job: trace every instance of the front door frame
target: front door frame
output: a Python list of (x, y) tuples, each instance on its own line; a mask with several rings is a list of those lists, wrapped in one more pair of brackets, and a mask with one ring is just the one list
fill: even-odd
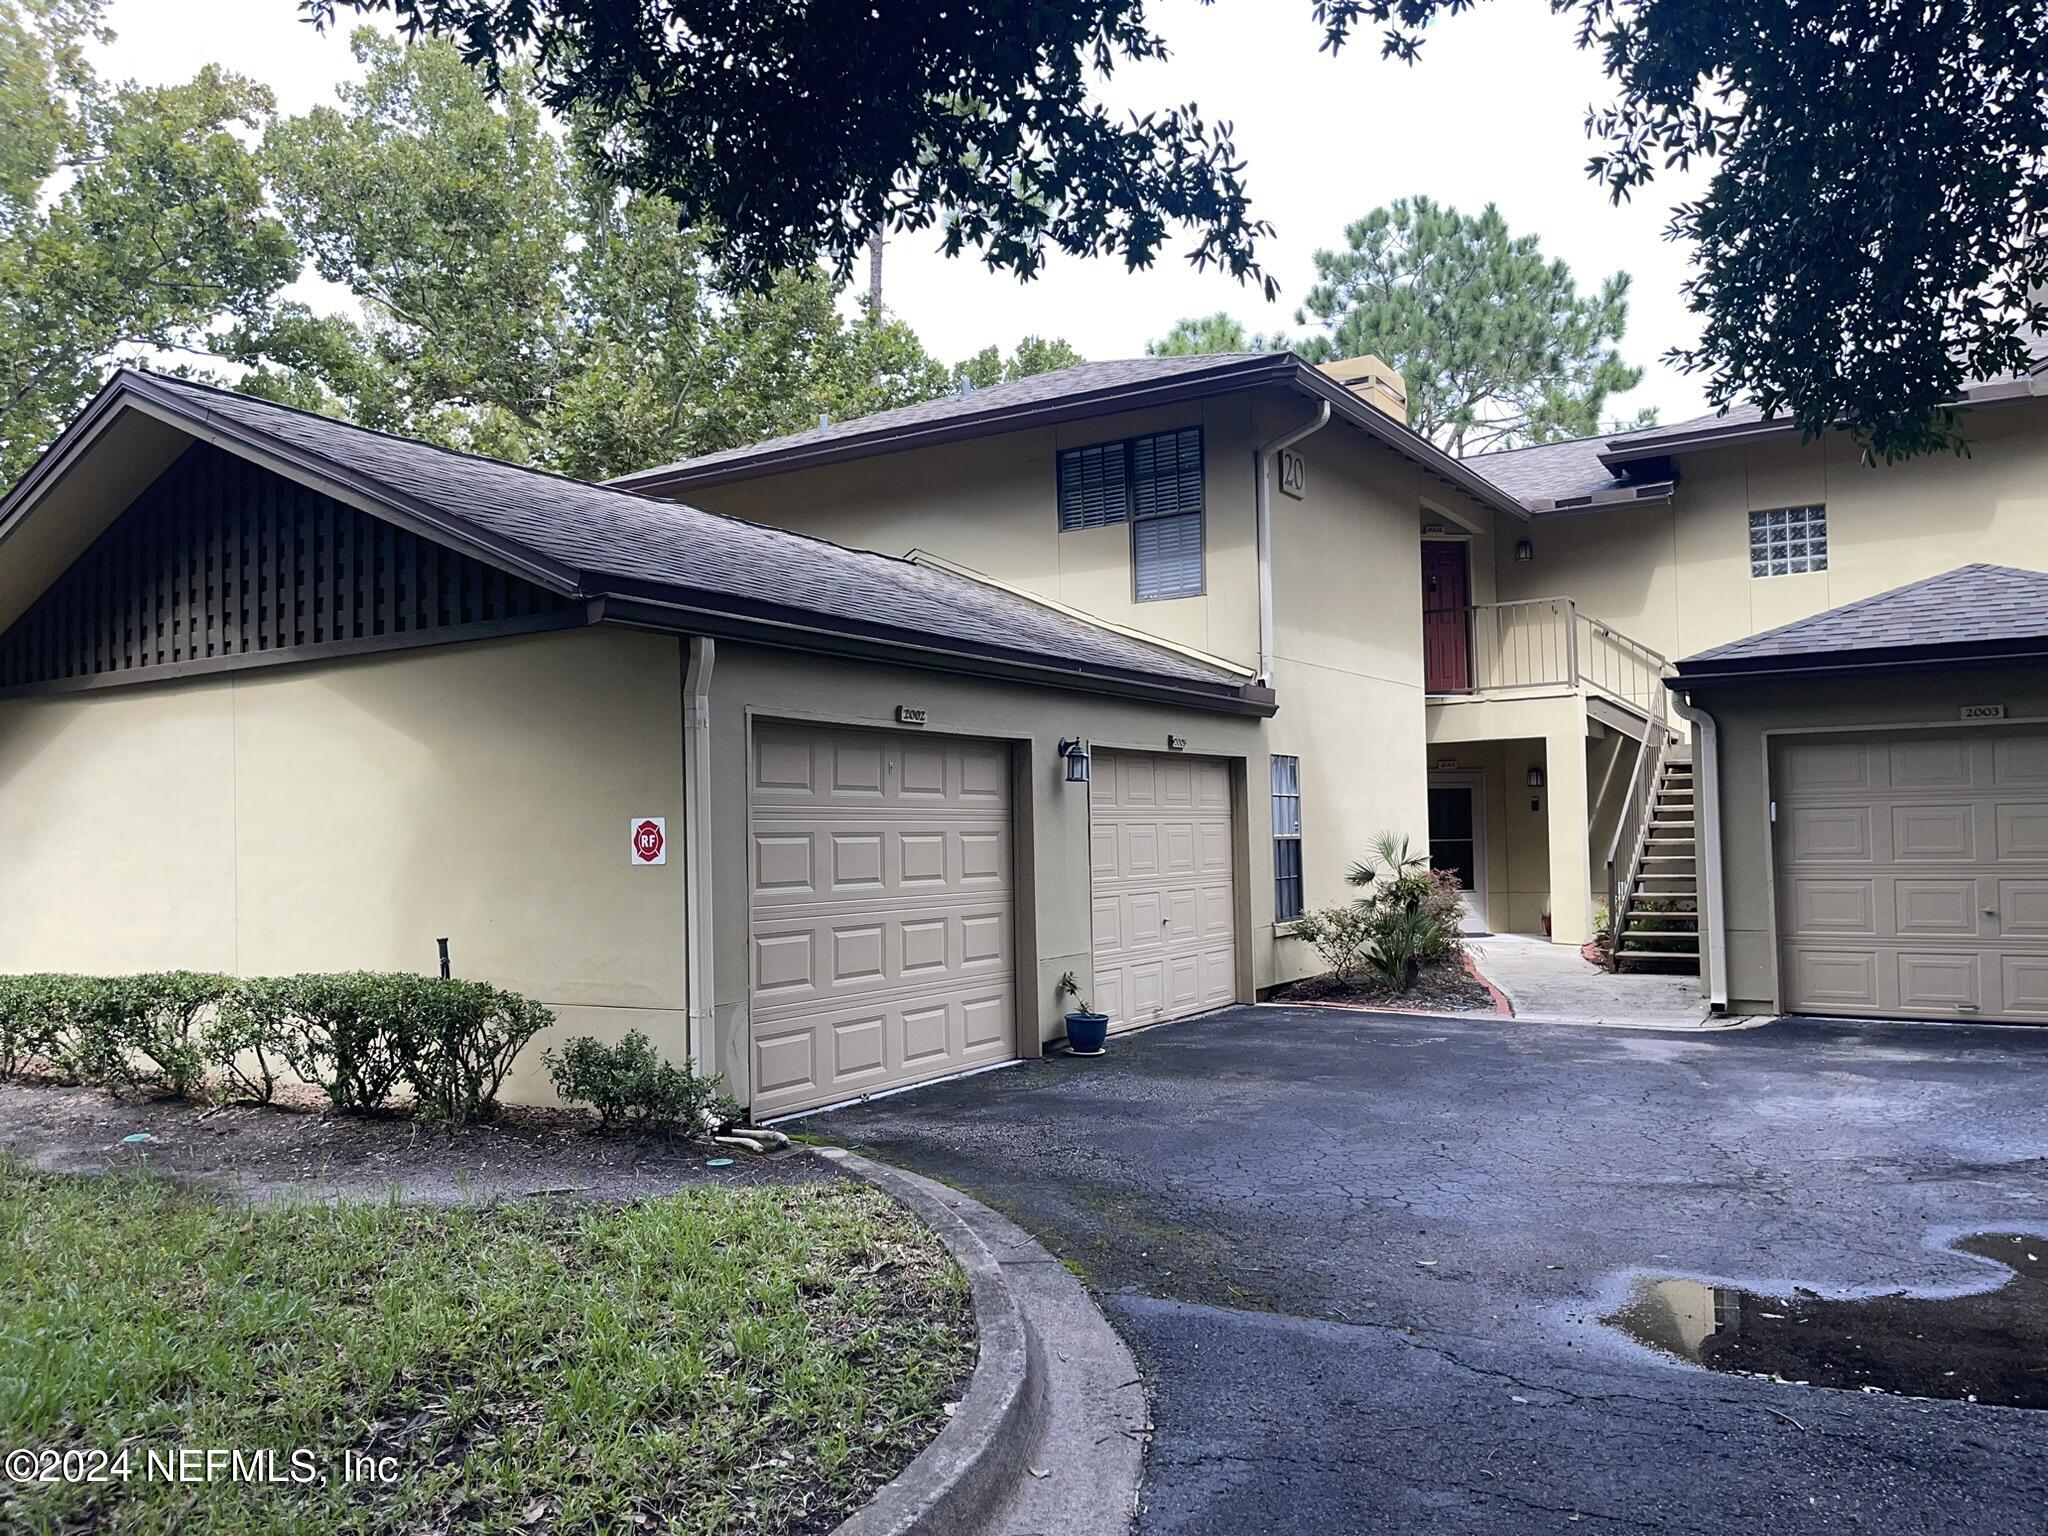
[(1429, 788), (1465, 788), (1470, 790), (1472, 798), (1473, 854), (1474, 887), (1465, 893), (1466, 932), (1491, 932), (1487, 863), (1485, 774), (1484, 769), (1430, 770), (1426, 781)]

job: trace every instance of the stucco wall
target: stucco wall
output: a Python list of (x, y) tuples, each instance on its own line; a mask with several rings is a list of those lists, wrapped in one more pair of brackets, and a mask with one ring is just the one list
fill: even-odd
[[(1035, 429), (687, 491), (684, 499), (705, 508), (892, 555), (922, 550), (1092, 614), (1253, 668), (1257, 664), (1256, 553), (1251, 492), (1251, 416), (1245, 396), (1236, 395)], [(1204, 428), (1205, 590), (1202, 596), (1141, 603), (1134, 598), (1128, 524), (1062, 534), (1058, 527), (1056, 481), (1059, 450), (1192, 426)]]
[(2048, 721), (2048, 674), (2033, 668), (1978, 668), (1716, 688), (1697, 697), (1718, 724), (1721, 804), (1722, 902), (1726, 930), (1729, 1006), (1733, 1012), (1769, 1012), (1778, 1005), (1772, 910), (1773, 861), (1768, 764), (1770, 733), (1927, 726), (1962, 730), (1958, 714), (1962, 704), (2004, 704), (2009, 723)]
[[(1012, 743), (1016, 862), (1019, 902), (1019, 1016), (1040, 1042), (1065, 1032), (1056, 981), (1071, 969), (1087, 991), (1092, 984), (1088, 791), (1066, 781), (1057, 746), (1062, 736), (1082, 736), (1098, 749), (1165, 751), (1169, 734), (1185, 738), (1185, 754), (1229, 759), (1236, 801), (1235, 858), (1240, 870), (1238, 926), (1249, 961), (1240, 977), (1241, 998), (1273, 980), (1272, 865), (1266, 794), (1268, 768), (1259, 720), (1098, 697), (723, 644), (717, 648), (712, 691), (711, 823), (717, 892), (714, 953), (715, 1035), (707, 1058), (737, 1086), (746, 1087), (748, 950), (746, 889), (749, 763), (753, 721), (770, 719), (998, 740)], [(899, 726), (895, 710), (905, 704), (926, 710), (925, 726)], [(1244, 784), (1257, 785), (1249, 816), (1244, 803)]]
[[(449, 937), (455, 971), (536, 996), (559, 1014), (563, 1032), (615, 1036), (635, 1027), (679, 1055), (684, 1031), (682, 864), (629, 868), (626, 825), (632, 816), (664, 815), (681, 828), (681, 669), (675, 641), (621, 630), (592, 630), (0, 703), (0, 970), (67, 969), (103, 973), (184, 966), (247, 975), (345, 969), (434, 970), (437, 937)], [(512, 1097), (546, 1096), (540, 1041), (523, 1055)]]
[[(1975, 561), (2048, 570), (2048, 402), (1973, 412), (1963, 419), (1972, 441), (1970, 457), (1936, 456), (1890, 466), (1865, 466), (1852, 440), (1839, 432), (1812, 444), (1785, 439), (1685, 455), (1672, 504), (1541, 516), (1525, 534), (1536, 547), (1533, 562), (1515, 563), (1505, 531), (1495, 552), (1495, 576), (1501, 600), (1567, 594), (1586, 612), (1674, 659)], [(1829, 570), (1756, 579), (1748, 570), (1748, 513), (1818, 501), (1828, 508)]]

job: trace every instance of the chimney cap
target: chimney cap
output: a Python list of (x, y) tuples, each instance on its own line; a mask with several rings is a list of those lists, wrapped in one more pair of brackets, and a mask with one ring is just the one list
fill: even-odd
[(1362, 400), (1405, 424), (1407, 417), (1407, 392), (1402, 375), (1377, 355), (1365, 354), (1319, 364), (1319, 370)]

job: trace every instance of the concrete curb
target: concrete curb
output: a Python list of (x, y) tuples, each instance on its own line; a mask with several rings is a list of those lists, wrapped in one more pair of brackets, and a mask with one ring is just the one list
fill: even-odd
[(865, 1180), (911, 1209), (938, 1234), (969, 1278), (979, 1334), (980, 1359), (951, 1421), (909, 1467), (833, 1532), (843, 1536), (1123, 1536), (1135, 1519), (1149, 1415), (1136, 1361), (1080, 1281), (1028, 1234), (988, 1207), (945, 1185), (838, 1148), (816, 1148), (814, 1154)]

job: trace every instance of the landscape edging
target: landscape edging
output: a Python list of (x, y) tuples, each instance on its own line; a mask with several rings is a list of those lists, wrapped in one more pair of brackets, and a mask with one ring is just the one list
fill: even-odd
[(978, 1358), (966, 1391), (939, 1435), (894, 1479), (835, 1529), (832, 1536), (967, 1536), (982, 1532), (1029, 1471), (1028, 1449), (1040, 1433), (1047, 1410), (1040, 1373), (1032, 1371), (1030, 1342), (1018, 1301), (999, 1262), (980, 1236), (915, 1176), (835, 1147), (819, 1154), (908, 1207), (933, 1230), (968, 1277), (977, 1329)]

